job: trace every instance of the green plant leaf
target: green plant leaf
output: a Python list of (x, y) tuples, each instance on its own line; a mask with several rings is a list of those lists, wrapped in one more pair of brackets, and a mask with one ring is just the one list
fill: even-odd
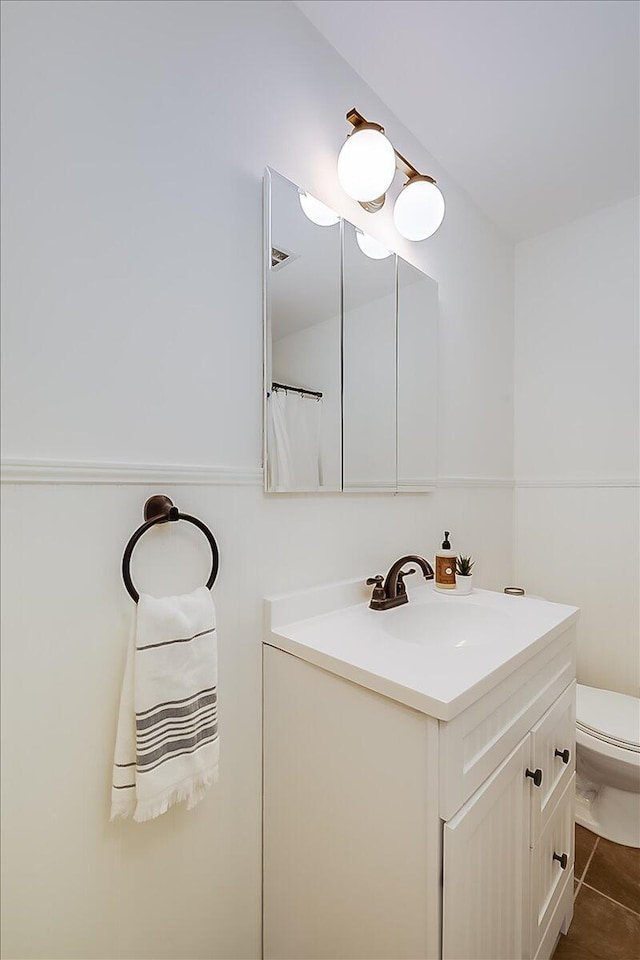
[(460, 576), (470, 576), (475, 562), (470, 556), (458, 555), (456, 562), (456, 573)]

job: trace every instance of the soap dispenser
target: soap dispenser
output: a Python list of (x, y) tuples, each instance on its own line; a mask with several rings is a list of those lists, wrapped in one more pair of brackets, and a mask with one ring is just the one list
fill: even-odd
[(455, 576), (456, 564), (456, 555), (452, 548), (449, 541), (450, 531), (445, 531), (441, 549), (435, 554), (435, 589), (444, 591), (455, 590), (456, 582)]

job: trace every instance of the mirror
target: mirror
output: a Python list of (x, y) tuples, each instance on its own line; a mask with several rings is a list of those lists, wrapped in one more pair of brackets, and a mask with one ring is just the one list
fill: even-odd
[(269, 263), (267, 278), (266, 395), (267, 489), (273, 492), (339, 491), (342, 486), (341, 439), (341, 227), (339, 222), (326, 226), (315, 225), (303, 212), (298, 187), (274, 172), (270, 172), (270, 211)]
[(265, 487), (268, 492), (424, 492), (435, 488), (437, 423), (437, 344), (438, 298), (436, 282), (394, 254), (375, 260), (361, 250), (362, 233), (325, 207), (309, 211), (310, 199), (293, 183), (270, 169), (265, 174), (264, 426)]

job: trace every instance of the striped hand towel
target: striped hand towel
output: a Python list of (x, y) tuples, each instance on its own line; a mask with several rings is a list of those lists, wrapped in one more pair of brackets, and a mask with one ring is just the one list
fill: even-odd
[(115, 752), (112, 794), (111, 819), (132, 816), (137, 822), (161, 816), (172, 804), (186, 800), (189, 810), (200, 800), (209, 786), (217, 780), (219, 748), (217, 710), (217, 652), (214, 604), (208, 588), (201, 587), (190, 594), (159, 599), (141, 594), (137, 607), (136, 628), (129, 647), (121, 697)]

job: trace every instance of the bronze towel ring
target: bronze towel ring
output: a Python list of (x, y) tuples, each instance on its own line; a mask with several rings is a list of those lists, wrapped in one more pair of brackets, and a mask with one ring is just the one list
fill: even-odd
[(168, 497), (161, 495), (155, 495), (148, 499), (144, 506), (144, 513), (145, 521), (134, 533), (127, 544), (123, 555), (122, 566), (122, 574), (125, 587), (136, 604), (139, 600), (139, 594), (132, 581), (130, 571), (130, 562), (134, 547), (147, 530), (159, 523), (182, 520), (192, 523), (201, 530), (207, 539), (212, 552), (212, 565), (210, 574), (206, 584), (207, 589), (211, 589), (217, 576), (219, 565), (219, 553), (216, 541), (212, 533), (204, 523), (195, 517), (181, 513)]

